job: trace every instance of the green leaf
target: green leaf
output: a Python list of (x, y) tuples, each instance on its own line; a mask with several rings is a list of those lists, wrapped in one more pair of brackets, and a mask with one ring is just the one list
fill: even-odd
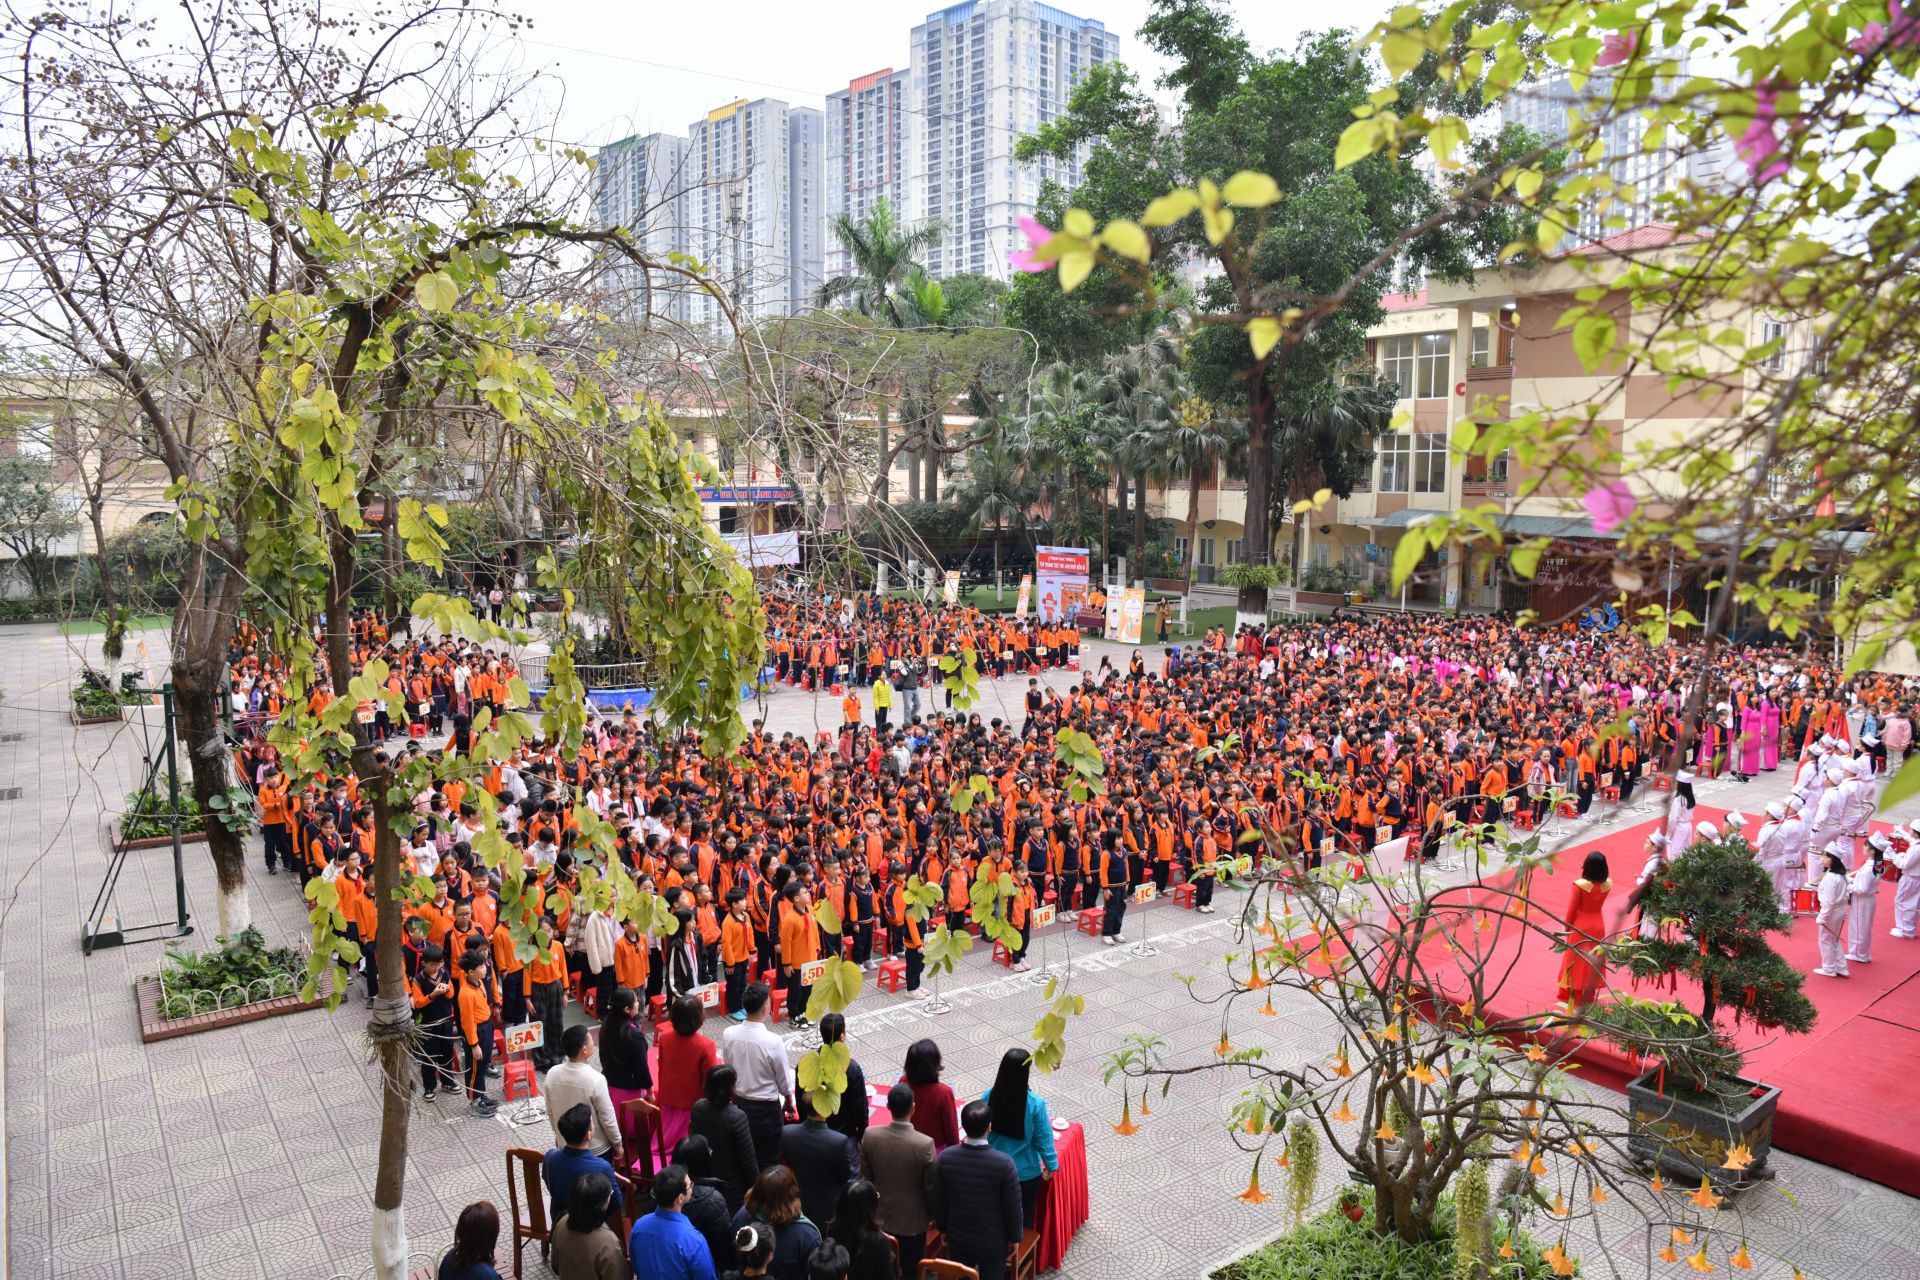
[(1909, 757), (1901, 768), (1888, 783), (1880, 799), (1879, 808), (1883, 812), (1894, 807), (1920, 791), (1920, 753)]
[(429, 311), (443, 313), (451, 310), (459, 298), (460, 288), (450, 275), (443, 271), (435, 271), (422, 276), (415, 284), (416, 299), (421, 307)]
[(1058, 264), (1059, 283), (1063, 293), (1070, 293), (1084, 281), (1095, 264), (1094, 253), (1084, 250), (1075, 250), (1061, 254)]
[(1264, 359), (1281, 338), (1282, 328), (1280, 321), (1276, 317), (1260, 316), (1248, 321), (1246, 328), (1255, 359)]
[(1428, 536), (1425, 530), (1417, 526), (1407, 530), (1402, 536), (1396, 548), (1393, 561), (1391, 587), (1396, 591), (1406, 582), (1420, 562), (1428, 547)]
[(823, 929), (829, 933), (841, 933), (841, 919), (831, 903), (824, 897), (813, 906), (813, 917)]
[(1514, 548), (1510, 553), (1510, 560), (1515, 573), (1522, 578), (1531, 580), (1534, 576), (1546, 545), (1543, 541), (1530, 541)]
[(1178, 189), (1150, 201), (1140, 222), (1147, 228), (1156, 228), (1168, 226), (1179, 221), (1199, 207), (1199, 196), (1190, 189)]
[(1241, 207), (1254, 208), (1266, 207), (1278, 201), (1282, 195), (1277, 182), (1267, 174), (1251, 170), (1241, 170), (1228, 179), (1221, 189), (1221, 196), (1227, 203)]
[(1617, 325), (1613, 317), (1606, 312), (1589, 312), (1575, 322), (1572, 335), (1572, 346), (1587, 372), (1592, 373), (1613, 354), (1618, 334)]
[(1370, 119), (1357, 121), (1344, 130), (1336, 147), (1334, 162), (1335, 170), (1343, 169), (1371, 155), (1380, 146), (1382, 133), (1379, 120)]
[(1148, 237), (1137, 223), (1121, 219), (1109, 223), (1101, 235), (1101, 243), (1112, 252), (1138, 263), (1147, 263), (1151, 257), (1151, 245)]

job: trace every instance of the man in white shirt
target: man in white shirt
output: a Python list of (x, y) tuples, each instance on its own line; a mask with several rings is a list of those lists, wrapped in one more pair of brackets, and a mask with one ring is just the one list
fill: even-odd
[(593, 1052), (587, 1026), (575, 1025), (566, 1028), (560, 1038), (560, 1048), (566, 1059), (548, 1072), (543, 1087), (545, 1103), (556, 1146), (567, 1146), (558, 1129), (558, 1119), (575, 1105), (586, 1103), (592, 1108), (594, 1120), (588, 1146), (593, 1153), (604, 1157), (618, 1169), (626, 1167), (617, 1116), (604, 1075), (588, 1061)]
[(747, 1115), (762, 1168), (778, 1163), (786, 1110), (793, 1097), (793, 1073), (785, 1043), (767, 1026), (769, 991), (766, 985), (755, 981), (746, 987), (741, 1000), (746, 1020), (725, 1030), (721, 1046), (722, 1059), (736, 1071), (736, 1100)]

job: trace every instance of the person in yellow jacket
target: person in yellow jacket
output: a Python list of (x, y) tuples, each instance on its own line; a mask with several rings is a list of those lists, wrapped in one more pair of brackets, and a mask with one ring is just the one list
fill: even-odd
[(895, 692), (891, 684), (884, 665), (876, 670), (871, 692), (875, 726), (882, 734), (887, 730)]

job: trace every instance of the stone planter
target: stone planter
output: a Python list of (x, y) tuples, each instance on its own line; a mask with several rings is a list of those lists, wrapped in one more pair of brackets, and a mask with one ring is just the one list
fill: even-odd
[(122, 718), (118, 713), (106, 716), (83, 716), (76, 710), (70, 707), (69, 716), (71, 723), (78, 726), (85, 726), (105, 724), (122, 724)]
[[(1735, 1083), (1758, 1092), (1736, 1111), (1675, 1095), (1671, 1087), (1662, 1093), (1657, 1072), (1652, 1070), (1629, 1082), (1626, 1088), (1629, 1104), (1629, 1152), (1637, 1161), (1654, 1166), (1676, 1181), (1697, 1182), (1704, 1174), (1717, 1186), (1736, 1186), (1774, 1177), (1767, 1165), (1780, 1089), (1739, 1078)], [(1752, 1155), (1752, 1163), (1742, 1170), (1728, 1169), (1723, 1165), (1730, 1147), (1743, 1144)]]
[[(115, 827), (113, 831), (113, 847), (134, 851), (172, 846), (171, 833), (126, 840), (121, 836), (119, 828)], [(182, 831), (181, 840), (183, 845), (205, 843), (207, 839), (205, 831)]]
[(159, 1014), (160, 984), (157, 976), (149, 974), (136, 979), (134, 989), (141, 1042), (147, 1043), (225, 1027), (239, 1025), (321, 1006), (331, 990), (331, 976), (323, 974), (314, 1000), (304, 1000), (296, 989), (293, 994), (254, 999), (234, 987), (234, 1000), (224, 1006), (210, 999), (206, 1010), (184, 1018), (164, 1019)]
[(1149, 588), (1155, 591), (1178, 596), (1186, 593), (1187, 583), (1185, 577), (1149, 577), (1145, 580)]

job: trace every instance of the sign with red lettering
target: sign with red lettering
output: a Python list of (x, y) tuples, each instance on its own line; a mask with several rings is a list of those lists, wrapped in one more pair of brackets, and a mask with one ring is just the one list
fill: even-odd
[(813, 986), (823, 974), (827, 962), (823, 959), (805, 963), (800, 968), (802, 986)]
[(505, 1050), (509, 1055), (522, 1052), (529, 1052), (544, 1045), (544, 1032), (543, 1023), (538, 1020), (506, 1028), (504, 1032)]

